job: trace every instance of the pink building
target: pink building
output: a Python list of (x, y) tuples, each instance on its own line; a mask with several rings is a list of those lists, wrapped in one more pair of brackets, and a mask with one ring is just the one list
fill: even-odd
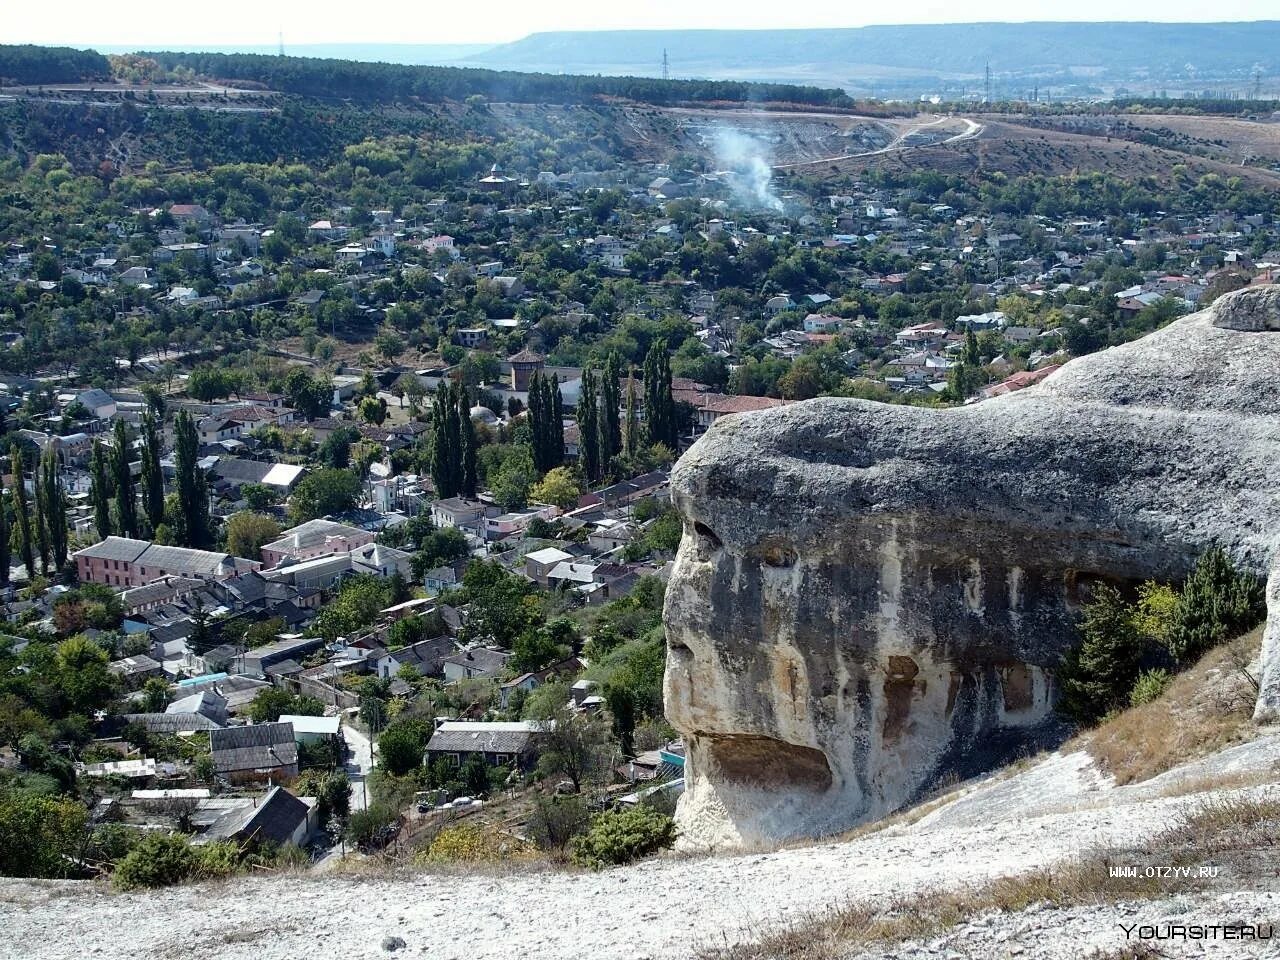
[(262, 563), (269, 568), (276, 567), (286, 557), (296, 560), (306, 560), (333, 554), (350, 552), (373, 542), (376, 537), (375, 533), (333, 521), (315, 518), (284, 532), (279, 539), (262, 547), (261, 554)]
[(146, 541), (113, 536), (73, 554), (79, 580), (122, 588), (132, 588), (146, 585), (165, 577), (185, 577), (208, 580), (224, 580), (258, 568), (258, 563), (221, 553), (156, 544)]

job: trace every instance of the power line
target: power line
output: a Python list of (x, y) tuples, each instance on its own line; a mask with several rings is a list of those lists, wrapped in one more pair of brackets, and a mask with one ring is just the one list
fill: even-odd
[(662, 64), (662, 79), (665, 81), (670, 79), (669, 72), (669, 64), (667, 51), (664, 47), (663, 51)]

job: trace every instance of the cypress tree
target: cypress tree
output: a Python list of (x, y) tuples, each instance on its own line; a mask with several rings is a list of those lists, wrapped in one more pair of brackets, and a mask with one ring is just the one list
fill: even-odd
[(33, 524), (36, 552), (39, 562), (41, 574), (47, 576), (50, 571), (49, 523), (45, 514), (45, 504), (38, 463), (36, 468), (33, 472), (33, 507), (34, 511)]
[(123, 420), (116, 420), (113, 437), (114, 448), (112, 464), (114, 477), (116, 512), (119, 528), (122, 536), (136, 538), (138, 533), (136, 497), (129, 456), (130, 452), (127, 430)]
[(466, 387), (458, 383), (457, 396), (457, 422), (459, 434), (459, 456), (460, 462), (459, 491), (464, 498), (475, 500), (477, 493), (476, 441), (473, 422), (470, 413), (470, 405)]
[(41, 460), (40, 469), (39, 491), (43, 499), (43, 515), (46, 524), (50, 556), (55, 570), (61, 570), (67, 561), (68, 547), (67, 503), (60, 480), (56, 455), (51, 446), (45, 452)]
[(608, 355), (605, 364), (600, 389), (600, 459), (602, 467), (606, 469), (611, 461), (622, 449), (621, 429), (619, 420), (621, 403), (620, 396), (620, 384), (621, 378), (620, 359), (617, 351), (611, 351)]
[(206, 542), (208, 534), (208, 512), (207, 489), (203, 473), (198, 463), (198, 438), (195, 423), (189, 412), (182, 409), (175, 420), (175, 476), (177, 495), (177, 514), (174, 518), (174, 536), (179, 546), (200, 547)]
[(159, 427), (155, 416), (148, 410), (143, 419), (142, 491), (143, 507), (146, 518), (152, 532), (164, 522), (164, 493), (163, 476), (160, 460), (161, 445)]
[(629, 458), (635, 457), (642, 445), (637, 405), (636, 390), (634, 376), (629, 371), (625, 401), (625, 416), (623, 434), (623, 452)]
[(547, 462), (547, 414), (544, 407), (545, 393), (543, 389), (543, 377), (536, 370), (531, 376), (528, 389), (528, 421), (531, 433), (531, 446), (535, 469), (541, 474), (549, 469)]
[(100, 539), (104, 539), (113, 533), (110, 509), (111, 491), (104, 451), (101, 443), (95, 439), (92, 453), (90, 470), (91, 476), (91, 500), (93, 505), (95, 526)]
[(34, 577), (34, 547), (29, 512), (23, 475), (24, 464), (20, 446), (16, 442), (11, 448), (11, 458), (14, 479), (13, 494), (13, 505), (20, 543), (21, 557), (29, 578)]
[(451, 383), (441, 383), (433, 402), (433, 427), (431, 471), (437, 494), (441, 499), (457, 496), (461, 490), (462, 472), (460, 449), (460, 432), (456, 409), (456, 394)]
[(678, 428), (675, 415), (675, 407), (671, 389), (671, 377), (669, 359), (664, 344), (655, 343), (649, 352), (644, 363), (644, 404), (649, 442), (667, 445), (674, 453), (678, 448)]
[(10, 530), (8, 516), (8, 505), (3, 486), (2, 478), (0, 478), (0, 587), (7, 587), (10, 583), (10, 567), (12, 561), (10, 543)]
[(594, 369), (589, 365), (583, 370), (577, 416), (580, 436), (580, 449), (584, 475), (590, 483), (600, 479), (599, 434), (596, 388), (596, 375)]
[(559, 386), (558, 375), (553, 373), (547, 385), (551, 397), (549, 425), (549, 448), (548, 452), (549, 468), (553, 468), (562, 464), (564, 459), (564, 423), (563, 400)]

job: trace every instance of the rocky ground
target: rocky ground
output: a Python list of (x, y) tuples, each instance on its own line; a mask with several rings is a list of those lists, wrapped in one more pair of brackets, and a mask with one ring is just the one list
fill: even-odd
[[(121, 894), (94, 883), (5, 881), (0, 888), (0, 958), (132, 960), (212, 956), (227, 960), (400, 956), (463, 960), (589, 956), (596, 960), (693, 957), (701, 950), (757, 937), (774, 928), (852, 900), (880, 900), (938, 887), (956, 887), (1069, 860), (1103, 847), (1130, 846), (1160, 831), (1210, 798), (1266, 794), (1276, 787), (1256, 782), (1208, 793), (1183, 793), (1203, 783), (1266, 779), (1280, 758), (1280, 736), (1270, 734), (1140, 786), (1115, 788), (1079, 753), (1056, 755), (966, 788), (913, 822), (902, 821), (850, 840), (735, 856), (663, 858), (601, 873), (550, 872), (471, 875), (419, 873), (363, 877), (278, 876), (243, 879), (149, 893)], [(1239, 891), (1226, 878), (1211, 892), (1158, 901), (980, 917), (943, 936), (868, 957), (976, 957), (1075, 958), (1124, 946), (1122, 923), (1173, 920), (1280, 922), (1280, 892), (1253, 885)], [(1237, 943), (1163, 946), (1163, 956), (1252, 956), (1264, 948)]]

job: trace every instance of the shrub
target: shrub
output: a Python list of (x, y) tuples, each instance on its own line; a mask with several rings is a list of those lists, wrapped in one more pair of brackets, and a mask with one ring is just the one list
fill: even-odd
[(572, 841), (588, 829), (591, 819), (590, 814), (583, 800), (577, 796), (541, 796), (536, 799), (534, 810), (526, 826), (527, 834), (537, 846), (557, 859), (564, 859)]
[(1159, 698), (1173, 680), (1173, 675), (1162, 667), (1142, 672), (1130, 693), (1130, 706), (1139, 706), (1152, 702)]
[(233, 876), (241, 870), (241, 850), (236, 843), (229, 841), (217, 841), (194, 849), (196, 862), (193, 872), (203, 878), (223, 878)]
[(347, 823), (346, 837), (349, 842), (361, 849), (371, 849), (384, 845), (392, 834), (392, 828), (398, 818), (396, 810), (389, 806), (381, 803), (374, 803), (365, 809), (351, 813)]
[(629, 809), (602, 813), (593, 819), (587, 832), (572, 842), (572, 862), (595, 869), (629, 863), (672, 846), (677, 836), (677, 829), (671, 817), (643, 805)]
[(423, 857), (424, 861), (434, 863), (491, 863), (507, 859), (509, 851), (508, 841), (475, 825), (457, 825), (442, 829), (432, 842)]
[(178, 834), (156, 834), (146, 836), (124, 856), (117, 866), (113, 879), (118, 887), (125, 890), (161, 887), (185, 881), (196, 874), (199, 864), (199, 857), (185, 836)]

